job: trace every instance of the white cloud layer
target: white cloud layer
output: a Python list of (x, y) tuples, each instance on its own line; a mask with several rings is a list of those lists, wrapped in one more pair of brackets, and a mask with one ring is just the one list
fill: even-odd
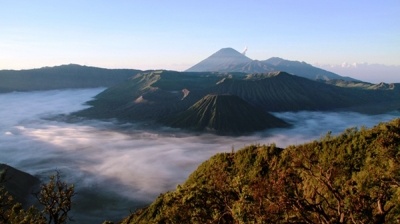
[(63, 90), (0, 94), (0, 101), (2, 105), (0, 129), (0, 161), (40, 177), (44, 179), (56, 169), (60, 170), (67, 182), (74, 183), (78, 192), (75, 219), (98, 223), (107, 219), (117, 219), (128, 214), (130, 209), (134, 209), (152, 200), (162, 192), (173, 189), (177, 184), (183, 182), (192, 171), (201, 163), (217, 152), (231, 151), (232, 147), (238, 149), (251, 144), (268, 144), (273, 142), (282, 147), (292, 144), (299, 144), (323, 136), (329, 131), (338, 133), (349, 127), (364, 125), (369, 126), (398, 117), (398, 113), (370, 116), (353, 113), (292, 112), (274, 114), (293, 124), (291, 129), (278, 129), (257, 133), (251, 136), (233, 137), (222, 137), (209, 134), (193, 135), (180, 131), (167, 128), (161, 128), (157, 130), (143, 129), (140, 125), (110, 121), (87, 120), (67, 122), (64, 116), (58, 114), (66, 114), (84, 108), (83, 103), (104, 89), (84, 89), (80, 90)]

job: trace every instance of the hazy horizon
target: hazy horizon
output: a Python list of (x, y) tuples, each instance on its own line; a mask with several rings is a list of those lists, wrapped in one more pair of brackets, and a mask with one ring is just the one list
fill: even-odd
[[(273, 57), (280, 57), (288, 60), (303, 61), (311, 64), (335, 65), (345, 63), (358, 63), (381, 64), (389, 66), (400, 66), (400, 28), (396, 22), (400, 13), (400, 2), (395, 0), (380, 2), (358, 0), (346, 2), (296, 1), (278, 1), (274, 0), (245, 2), (241, 1), (212, 1), (190, 2), (179, 0), (164, 2), (149, 0), (111, 2), (95, 0), (55, 2), (47, 0), (31, 1), (3, 1), (0, 10), (0, 27), (2, 31), (0, 38), (0, 69), (27, 69), (71, 63), (98, 67), (115, 68), (185, 70), (221, 48), (231, 47), (241, 52), (247, 46), (247, 57), (258, 60), (263, 60)], [(382, 74), (363, 74), (367, 81), (371, 76), (382, 77)]]
[[(327, 71), (332, 72), (345, 77), (350, 77), (361, 81), (373, 83), (378, 83), (382, 82), (389, 83), (400, 83), (400, 66), (391, 66), (379, 64), (359, 63), (349, 63), (345, 62), (341, 64), (331, 64), (333, 65), (325, 64), (311, 64), (316, 67), (323, 69)], [(75, 64), (73, 63), (66, 63), (50, 66), (48, 65), (44, 66), (31, 68), (21, 69), (3, 69), (6, 70), (11, 70), (18, 71), (23, 70), (38, 69), (48, 67), (54, 67), (64, 65)], [(115, 67), (100, 67), (98, 68), (111, 69), (136, 69), (138, 68)], [(82, 66), (97, 67), (91, 65), (83, 64), (76, 64)], [(158, 70), (156, 69), (147, 69), (150, 70)], [(256, 58), (252, 60), (257, 60)], [(284, 60), (289, 60), (288, 58)], [(182, 71), (178, 70), (174, 70), (177, 71)]]

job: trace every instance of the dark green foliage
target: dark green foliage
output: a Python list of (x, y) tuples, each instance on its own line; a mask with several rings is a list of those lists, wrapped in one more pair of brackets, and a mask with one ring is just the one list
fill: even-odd
[[(59, 224), (66, 223), (69, 218), (67, 213), (71, 210), (72, 202), (71, 198), (75, 195), (73, 186), (67, 186), (67, 184), (60, 179), (60, 174), (57, 172), (56, 174), (50, 177), (50, 181), (46, 184), (42, 184), (40, 191), (36, 195), (39, 203), (43, 206), (43, 210), (39, 211), (36, 207), (32, 206), (27, 209), (24, 209), (21, 203), (15, 201), (13, 196), (8, 192), (4, 186), (10, 180), (5, 178), (8, 175), (1, 175), (0, 180), (0, 223), (19, 224)], [(22, 177), (12, 176), (19, 179)]]
[[(30, 178), (34, 178), (26, 174), (11, 167), (1, 164), (3, 170), (0, 176), (0, 223), (19, 224), (45, 224), (46, 221), (42, 214), (33, 206), (27, 209), (23, 209), (22, 202), (25, 201), (21, 199), (27, 196), (25, 190), (20, 190), (30, 186), (21, 186), (18, 184), (33, 184), (29, 182)], [(15, 202), (14, 195), (19, 198), (21, 202), (16, 201)], [(13, 192), (13, 195), (8, 192), (8, 188)], [(10, 186), (15, 186), (16, 189), (9, 188)]]
[(371, 129), (349, 129), (339, 135), (334, 137), (329, 134), (320, 140), (301, 145), (281, 149), (273, 145), (265, 146), (255, 145), (247, 147), (235, 153), (222, 153), (214, 156), (202, 164), (192, 173), (184, 184), (177, 186), (176, 190), (161, 195), (149, 206), (129, 216), (121, 223), (396, 223), (400, 215), (400, 118), (387, 123), (382, 123)]
[(69, 186), (64, 182), (61, 179), (59, 172), (54, 175), (50, 176), (50, 181), (47, 183), (42, 185), (40, 191), (36, 196), (40, 204), (43, 205), (43, 213), (47, 215), (48, 224), (52, 223), (57, 224), (65, 223), (69, 219), (68, 214), (71, 209), (72, 205), (72, 198), (75, 194), (73, 185)]

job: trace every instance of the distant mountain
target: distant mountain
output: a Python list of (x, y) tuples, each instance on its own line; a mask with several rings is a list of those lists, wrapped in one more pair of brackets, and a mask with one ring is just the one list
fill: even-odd
[(248, 75), (243, 79), (233, 78), (229, 79), (225, 79), (212, 87), (210, 91), (217, 94), (229, 94), (236, 95), (245, 100), (267, 111), (287, 111), (310, 110), (331, 110), (337, 108), (345, 108), (353, 105), (366, 104), (373, 101), (376, 102), (380, 101), (382, 92), (365, 91), (358, 89), (341, 88), (323, 83), (318, 82), (283, 72), (272, 72), (272, 73), (256, 75)]
[(232, 48), (223, 48), (201, 62), (186, 70), (189, 72), (232, 72), (255, 73), (266, 73), (274, 71), (282, 71), (302, 77), (314, 80), (325, 80), (340, 79), (348, 81), (359, 81), (349, 77), (344, 77), (339, 75), (313, 66), (304, 62), (291, 61), (276, 57), (271, 58), (263, 61), (253, 60), (245, 56)]
[[(94, 118), (116, 118), (131, 121), (149, 121), (175, 127), (202, 130), (212, 129), (216, 130), (220, 129), (224, 132), (238, 132), (237, 126), (243, 126), (242, 134), (251, 129), (258, 130), (258, 126), (252, 122), (253, 118), (262, 124), (269, 112), (297, 111), (306, 110), (319, 111), (340, 110), (355, 111), (367, 113), (380, 113), (400, 109), (400, 90), (398, 85), (383, 86), (379, 88), (342, 87), (311, 80), (283, 72), (277, 72), (253, 74), (241, 73), (189, 72), (161, 71), (154, 71), (141, 73), (117, 85), (107, 89), (96, 96), (94, 100), (87, 103), (92, 107), (76, 113), (76, 115)], [(228, 116), (220, 116), (216, 111), (234, 111)], [(226, 130), (219, 126), (218, 122), (223, 122)], [(275, 127), (282, 127), (278, 123), (270, 122)], [(243, 122), (252, 124), (252, 128), (247, 127)], [(214, 116), (219, 119), (217, 123), (212, 121)], [(261, 115), (257, 110), (265, 112)], [(221, 110), (216, 108), (231, 108)], [(232, 95), (223, 97), (220, 95)]]
[(130, 69), (107, 69), (70, 64), (68, 65), (64, 65), (52, 67), (45, 67), (37, 69), (23, 70), (0, 70), (0, 92), (22, 91), (45, 90), (57, 89), (74, 88), (110, 87), (111, 86), (121, 82), (136, 74), (141, 71)]
[(299, 76), (314, 80), (329, 80), (336, 79), (350, 81), (359, 81), (349, 77), (344, 77), (329, 71), (324, 70), (313, 66), (304, 62), (295, 61), (291, 61), (276, 57), (274, 57), (263, 61), (267, 64), (271, 65), (275, 70), (288, 72), (288, 73)]
[(374, 84), (366, 82), (345, 81), (343, 81), (345, 80), (322, 80), (322, 82), (329, 84), (338, 86), (343, 87), (359, 88), (364, 89), (384, 90), (400, 90), (400, 83), (392, 83), (388, 84), (388, 83), (381, 82), (377, 84)]
[(330, 71), (347, 76), (350, 76), (361, 80), (370, 82), (375, 83), (385, 82), (390, 83), (400, 83), (400, 65), (386, 65), (380, 64), (358, 63), (345, 63), (337, 65), (317, 65), (317, 66)]
[(253, 60), (235, 50), (231, 48), (223, 48), (202, 61), (187, 70), (189, 72), (217, 72), (224, 71), (233, 72), (233, 68), (234, 70), (237, 64), (245, 64), (250, 62)]
[(164, 121), (168, 126), (187, 129), (191, 129), (199, 131), (210, 130), (222, 134), (231, 134), (251, 132), (262, 130), (267, 128), (282, 127), (288, 127), (287, 123), (258, 108), (251, 105), (237, 96), (233, 95), (207, 95), (183, 112), (169, 118)]

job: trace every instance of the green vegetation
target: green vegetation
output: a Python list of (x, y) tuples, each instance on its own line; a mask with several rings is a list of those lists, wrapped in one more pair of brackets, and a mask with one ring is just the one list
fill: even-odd
[(15, 224), (60, 224), (65, 223), (69, 220), (68, 213), (71, 209), (72, 203), (72, 198), (75, 194), (73, 185), (69, 186), (64, 182), (61, 179), (59, 172), (52, 176), (47, 184), (42, 184), (39, 192), (35, 194), (36, 198), (43, 209), (41, 212), (36, 206), (32, 206), (25, 210), (20, 202), (15, 201), (13, 195), (8, 192), (5, 185), (7, 184), (7, 171), (0, 177), (0, 223)]
[(214, 156), (199, 166), (197, 170), (191, 174), (185, 183), (177, 186), (176, 190), (162, 194), (149, 206), (134, 213), (122, 221), (122, 223), (311, 223), (396, 223), (400, 218), (400, 118), (387, 123), (382, 123), (371, 129), (349, 129), (337, 136), (333, 136), (329, 133), (320, 140), (297, 146), (290, 146), (284, 149), (279, 148), (274, 145), (252, 145), (233, 153), (221, 153)]

